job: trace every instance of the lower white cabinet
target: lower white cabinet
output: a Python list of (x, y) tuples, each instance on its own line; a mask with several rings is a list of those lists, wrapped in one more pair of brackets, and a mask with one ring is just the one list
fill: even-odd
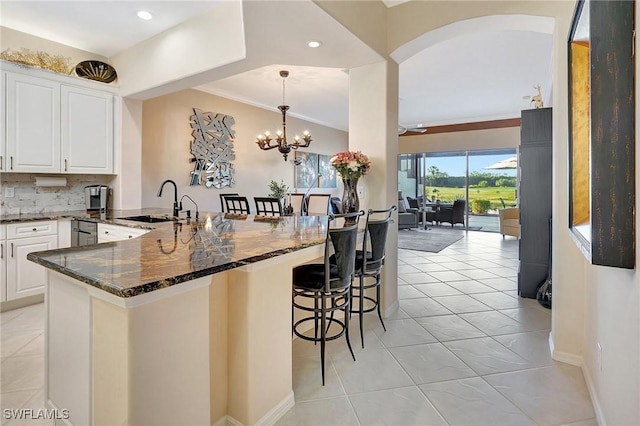
[(27, 255), (32, 252), (58, 248), (57, 221), (39, 221), (7, 225), (6, 229), (7, 239), (3, 241), (5, 245), (6, 269), (6, 301), (43, 293), (47, 279), (46, 268), (27, 260)]
[(6, 240), (6, 225), (0, 225), (0, 303), (7, 300), (6, 296), (7, 288), (6, 284), (7, 282), (7, 256), (6, 247), (7, 249)]
[(98, 243), (114, 241), (118, 241), (135, 238), (150, 231), (149, 230), (116, 225), (99, 223), (98, 226)]

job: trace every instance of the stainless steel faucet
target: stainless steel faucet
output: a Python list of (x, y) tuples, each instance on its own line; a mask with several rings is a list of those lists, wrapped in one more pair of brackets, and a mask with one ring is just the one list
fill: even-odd
[(173, 216), (177, 218), (180, 210), (178, 203), (178, 191), (176, 183), (172, 180), (168, 179), (161, 184), (159, 191), (157, 195), (159, 197), (163, 196), (162, 195), (163, 188), (165, 184), (170, 183), (174, 186), (174, 195), (173, 212)]

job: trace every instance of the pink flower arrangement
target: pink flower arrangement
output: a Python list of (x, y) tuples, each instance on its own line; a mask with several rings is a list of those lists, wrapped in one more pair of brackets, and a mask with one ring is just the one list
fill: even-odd
[(342, 178), (358, 178), (366, 174), (369, 169), (371, 164), (367, 156), (360, 151), (355, 152), (348, 151), (344, 152), (340, 152), (334, 155), (330, 160), (331, 165), (335, 168)]

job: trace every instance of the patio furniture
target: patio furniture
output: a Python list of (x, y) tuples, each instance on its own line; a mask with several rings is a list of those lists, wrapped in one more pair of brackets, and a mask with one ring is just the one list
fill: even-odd
[(440, 223), (445, 222), (450, 223), (453, 228), (456, 223), (464, 224), (464, 220), (466, 201), (464, 200), (455, 200), (452, 206), (446, 205), (440, 205), (435, 213), (436, 222)]
[(504, 240), (505, 235), (509, 235), (518, 238), (520, 234), (519, 213), (519, 207), (513, 207), (511, 208), (506, 208), (499, 210), (499, 219), (500, 231)]
[(398, 199), (398, 229), (404, 229), (417, 228), (419, 224), (419, 215), (417, 210), (411, 209), (407, 209), (404, 203), (401, 192), (399, 192)]
[[(436, 222), (436, 206), (428, 202), (426, 206), (422, 206), (419, 199), (414, 198), (407, 196), (407, 201), (409, 205), (408, 211), (414, 212), (419, 217), (418, 221), (422, 223), (423, 213), (423, 209), (426, 209), (425, 213), (426, 221), (434, 223)], [(426, 224), (424, 224), (425, 228), (426, 230)]]

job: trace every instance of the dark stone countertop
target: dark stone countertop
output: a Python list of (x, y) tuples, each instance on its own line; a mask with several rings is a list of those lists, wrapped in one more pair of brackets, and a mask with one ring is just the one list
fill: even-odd
[(120, 225), (153, 230), (137, 238), (88, 246), (67, 248), (31, 253), (27, 256), (29, 260), (120, 297), (127, 298), (227, 270), (324, 243), (328, 220), (327, 216), (283, 217), (276, 221), (258, 221), (253, 214), (244, 219), (226, 219), (223, 213), (200, 213), (199, 221), (183, 219), (152, 224), (122, 220), (123, 217), (147, 214), (166, 216), (167, 210), (156, 209), (112, 211), (102, 215), (80, 212), (76, 215), (69, 212), (39, 216), (30, 214), (30, 219), (17, 220), (6, 218), (13, 221), (42, 220), (70, 217)]

